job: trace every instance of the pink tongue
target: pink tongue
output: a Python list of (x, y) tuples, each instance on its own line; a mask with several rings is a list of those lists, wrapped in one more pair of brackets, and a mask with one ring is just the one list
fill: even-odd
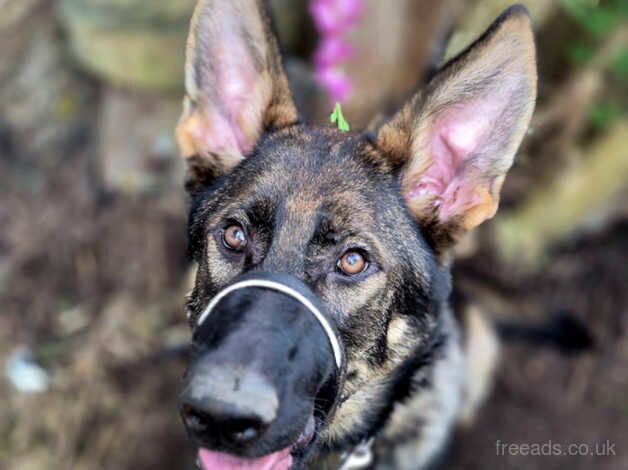
[(290, 447), (258, 458), (250, 459), (236, 457), (225, 453), (215, 452), (201, 448), (199, 451), (199, 459), (204, 470), (279, 470), (288, 470), (292, 464), (292, 457), (290, 454)]

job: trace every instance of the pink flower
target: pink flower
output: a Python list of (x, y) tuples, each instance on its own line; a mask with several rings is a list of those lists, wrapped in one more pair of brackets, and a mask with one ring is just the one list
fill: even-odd
[(316, 69), (315, 76), (318, 82), (327, 90), (332, 102), (342, 102), (349, 96), (352, 86), (348, 77), (339, 69), (331, 67), (323, 67)]
[(313, 58), (314, 62), (315, 76), (320, 85), (326, 89), (333, 103), (345, 100), (351, 92), (351, 84), (349, 78), (344, 74), (339, 66), (351, 56), (353, 51), (350, 45), (343, 39), (343, 35), (354, 26), (364, 8), (363, 0), (310, 0), (309, 9), (320, 36), (320, 41)]
[(350, 45), (339, 37), (335, 36), (331, 36), (322, 38), (314, 55), (314, 62), (317, 67), (329, 66), (342, 62), (351, 57), (353, 50)]
[(310, 4), (310, 11), (317, 29), (324, 34), (338, 34), (350, 27), (356, 22), (363, 10), (363, 5), (362, 0), (312, 0)]

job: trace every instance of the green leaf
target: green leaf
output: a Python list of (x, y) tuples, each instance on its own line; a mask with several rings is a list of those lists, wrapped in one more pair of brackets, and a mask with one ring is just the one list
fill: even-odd
[(589, 118), (593, 127), (600, 130), (606, 128), (620, 117), (622, 113), (621, 108), (617, 103), (596, 103), (589, 110)]
[(625, 1), (627, 0), (615, 0), (615, 1), (611, 3), (612, 7), (617, 13), (617, 14), (621, 16), (628, 17), (628, 2)]
[(336, 103), (333, 111), (330, 116), (330, 123), (337, 123), (338, 129), (344, 132), (348, 132), (350, 130), (350, 126), (343, 116), (341, 107), (340, 103)]
[(622, 8), (620, 3), (600, 6), (597, 2), (593, 2), (582, 0), (563, 0), (563, 5), (568, 14), (584, 29), (596, 37), (602, 37), (609, 33), (618, 23), (622, 15)]
[(566, 52), (567, 58), (572, 62), (578, 64), (584, 64), (590, 61), (593, 57), (595, 53), (594, 49), (587, 45), (580, 43), (575, 43), (567, 45)]
[(563, 0), (562, 4), (568, 14), (575, 20), (580, 23), (587, 16), (587, 12), (591, 7), (591, 5), (586, 3), (581, 0)]
[(584, 24), (591, 34), (598, 36), (603, 36), (610, 32), (616, 25), (619, 19), (615, 12), (609, 9), (598, 8), (591, 11), (589, 15), (585, 18)]
[(628, 79), (628, 48), (619, 53), (614, 62), (612, 66), (612, 70), (615, 75), (620, 79)]
[(335, 123), (338, 121), (338, 117), (341, 112), (340, 104), (338, 103), (336, 103), (333, 111), (330, 116), (330, 121), (331, 123)]

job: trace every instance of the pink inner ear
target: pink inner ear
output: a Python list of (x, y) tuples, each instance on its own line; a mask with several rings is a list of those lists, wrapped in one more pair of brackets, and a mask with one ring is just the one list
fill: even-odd
[(218, 155), (246, 155), (253, 149), (262, 125), (262, 115), (263, 99), (259, 84), (260, 73), (256, 69), (249, 51), (236, 32), (240, 30), (236, 26), (228, 23), (222, 25), (216, 34), (223, 37), (218, 37), (208, 53), (209, 59), (213, 62), (212, 81), (206, 85), (211, 88), (205, 122), (201, 129), (198, 129), (198, 138), (202, 139), (208, 151)]
[(254, 145), (257, 132), (257, 127), (261, 126), (261, 115), (255, 115), (255, 110), (251, 107), (260, 106), (258, 113), (261, 113), (261, 103), (254, 95), (256, 91), (255, 86), (256, 72), (249, 55), (241, 44), (228, 51), (222, 51), (227, 55), (224, 67), (219, 70), (217, 84), (219, 97), (227, 114), (227, 119), (241, 154), (245, 155), (251, 151)]
[(202, 142), (202, 150), (215, 155), (229, 155), (236, 156), (242, 153), (242, 147), (239, 143), (233, 127), (229, 120), (219, 113), (212, 110), (208, 112), (204, 119), (195, 123), (190, 129), (192, 136), (196, 142)]
[(431, 164), (420, 176), (407, 197), (411, 199), (415, 197), (429, 197), (438, 209), (438, 219), (444, 222), (480, 201), (476, 193), (473, 179), (466, 176), (464, 162), (483, 148), (493, 124), (494, 118), (499, 112), (496, 105), (488, 100), (484, 101), (475, 100), (446, 111), (435, 119), (430, 128), (428, 139)]

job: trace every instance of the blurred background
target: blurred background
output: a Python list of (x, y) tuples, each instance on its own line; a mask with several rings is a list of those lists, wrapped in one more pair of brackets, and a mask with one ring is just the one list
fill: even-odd
[[(189, 335), (182, 303), (194, 273), (186, 257), (184, 175), (173, 137), (182, 95), (183, 48), (194, 0), (0, 0), (0, 365), (0, 468), (15, 470), (45, 469), (154, 469), (191, 468), (193, 455), (173, 404), (185, 362), (181, 349)], [(543, 322), (579, 322), (587, 328), (592, 346), (580, 352), (515, 339), (504, 342), (501, 367), (490, 401), (484, 406), (475, 427), (458, 432), (452, 444), (451, 468), (470, 469), (628, 469), (628, 2), (624, 0), (524, 0), (533, 17), (539, 53), (539, 99), (531, 128), (505, 184), (500, 214), (459, 246), (455, 268), (458, 308), (479, 308), (499, 322), (514, 321), (533, 326)], [(365, 125), (379, 113), (390, 113), (422, 82), (434, 63), (454, 55), (476, 37), (510, 2), (503, 0), (365, 0), (366, 10), (347, 38), (356, 51), (344, 67), (355, 88), (342, 110), (354, 129)], [(332, 105), (312, 77), (312, 55), (318, 39), (304, 0), (269, 0), (269, 4), (285, 55), (289, 76), (301, 110), (308, 122), (325, 125)], [(495, 441), (507, 443), (615, 444), (616, 456), (546, 457), (496, 456)]]

